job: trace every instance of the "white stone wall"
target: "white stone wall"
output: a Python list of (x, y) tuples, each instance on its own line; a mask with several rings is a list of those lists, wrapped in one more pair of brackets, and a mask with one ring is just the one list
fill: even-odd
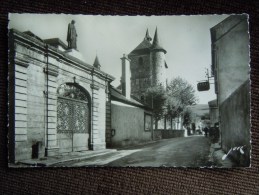
[(137, 144), (147, 142), (152, 140), (152, 132), (150, 131), (145, 131), (144, 126), (145, 119), (144, 121), (145, 110), (144, 109), (133, 106), (116, 101), (112, 101), (111, 104), (111, 109), (112, 129), (115, 129), (115, 134), (111, 139), (111, 146), (114, 147), (118, 147)]
[[(28, 138), (27, 133), (28, 135), (28, 129), (27, 124), (28, 118), (27, 109), (28, 111), (27, 94), (27, 78), (28, 80), (27, 71), (27, 67), (29, 66), (28, 62), (21, 62), (21, 61), (17, 59), (15, 63), (15, 70), (9, 74), (9, 81), (13, 80), (14, 90), (13, 97), (14, 95), (14, 102), (15, 106), (13, 112), (14, 110), (14, 117), (12, 118), (14, 121), (13, 132), (9, 132), (9, 135), (13, 135), (13, 137), (9, 137), (9, 142), (14, 142), (14, 146), (13, 149), (10, 145), (9, 149), (12, 148), (14, 151), (14, 155), (13, 159), (21, 160), (30, 158), (31, 156), (31, 147), (29, 147), (28, 142)], [(11, 102), (9, 102), (9, 107), (13, 107)], [(12, 124), (12, 121), (8, 122)], [(9, 153), (11, 156), (10, 152), (10, 150)]]
[(244, 146), (245, 144), (244, 154), (240, 157), (233, 155), (232, 158), (241, 166), (249, 166), (250, 162), (250, 97), (249, 93), (250, 89), (249, 74), (250, 70), (249, 65), (249, 40), (247, 16), (243, 15), (234, 15), (229, 17), (222, 22), (211, 29), (212, 40), (213, 62), (215, 69), (215, 78), (217, 90), (217, 94), (219, 109), (219, 127), (221, 134), (221, 145), (223, 150), (227, 153), (231, 148)]
[[(45, 127), (46, 115), (46, 102), (44, 94), (44, 90), (46, 90), (45, 85), (46, 80), (45, 79), (45, 75), (43, 71), (43, 63), (32, 62), (30, 63), (29, 63), (27, 75), (28, 75), (27, 84), (27, 127), (28, 147), (32, 147), (32, 145), (38, 142), (41, 146), (43, 145), (44, 146), (45, 138), (45, 131), (46, 125)], [(43, 157), (45, 152), (44, 147), (42, 147), (38, 149), (40, 153), (39, 157)]]
[(215, 57), (214, 61), (216, 68), (217, 79), (217, 83), (219, 103), (220, 104), (225, 100), (242, 84), (249, 78), (249, 70), (250, 72), (249, 63), (249, 44), (248, 25), (246, 20), (241, 21), (234, 18), (234, 20), (229, 20), (222, 25), (220, 29), (216, 31), (216, 36), (217, 40), (213, 44), (212, 46), (215, 52)]

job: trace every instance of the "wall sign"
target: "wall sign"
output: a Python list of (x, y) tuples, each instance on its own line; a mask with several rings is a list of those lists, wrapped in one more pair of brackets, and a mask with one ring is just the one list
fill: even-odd
[(201, 82), (197, 84), (197, 87), (198, 91), (208, 91), (210, 89), (210, 85), (208, 81), (204, 82)]

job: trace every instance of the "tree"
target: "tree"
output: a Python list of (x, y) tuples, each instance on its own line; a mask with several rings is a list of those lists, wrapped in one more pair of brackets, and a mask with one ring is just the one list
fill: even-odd
[(155, 124), (155, 129), (157, 129), (158, 123), (158, 121), (164, 117), (166, 111), (165, 107), (166, 99), (167, 99), (166, 92), (163, 86), (159, 85), (160, 86), (155, 86), (148, 88), (145, 94), (146, 100), (146, 101), (153, 109)]
[(190, 84), (185, 80), (179, 77), (178, 77), (174, 79), (168, 84), (166, 91), (167, 95), (166, 108), (167, 108), (166, 117), (172, 120), (173, 119), (182, 115), (187, 106), (195, 104), (198, 100), (195, 94), (195, 90), (191, 84)]
[(146, 103), (151, 107), (153, 108), (154, 117), (155, 123), (155, 129), (157, 129), (157, 127), (158, 121), (162, 119), (162, 118), (167, 119), (171, 119), (171, 125), (172, 123), (172, 119), (179, 117), (182, 115), (183, 111), (185, 111), (187, 106), (192, 105), (197, 102), (197, 98), (195, 95), (195, 90), (191, 84), (190, 84), (185, 80), (179, 77), (177, 77), (170, 82), (166, 89), (162, 86), (161, 85), (148, 88), (145, 94), (146, 99)]
[(193, 113), (191, 109), (187, 108), (183, 113), (183, 124), (184, 126), (188, 126), (192, 123), (193, 117)]

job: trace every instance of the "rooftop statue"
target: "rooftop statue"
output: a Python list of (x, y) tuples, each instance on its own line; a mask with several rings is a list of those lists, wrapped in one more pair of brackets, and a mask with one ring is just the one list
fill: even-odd
[(69, 22), (67, 36), (68, 48), (69, 49), (77, 49), (77, 45), (76, 43), (77, 39), (77, 35), (75, 27), (75, 22), (73, 19), (70, 24)]

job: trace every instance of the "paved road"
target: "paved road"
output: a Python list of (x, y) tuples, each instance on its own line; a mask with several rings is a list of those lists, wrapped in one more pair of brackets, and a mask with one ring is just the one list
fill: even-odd
[[(208, 166), (208, 159), (210, 144), (209, 139), (202, 136), (190, 136), (192, 137), (177, 138), (162, 140), (158, 142), (144, 146), (141, 151), (136, 152), (132, 154), (114, 161), (108, 164), (108, 166), (147, 166), (158, 167), (162, 166), (166, 167), (170, 167), (174, 166), (179, 167), (195, 167)], [(132, 149), (136, 149), (139, 147), (135, 147)]]
[(114, 166), (118, 167), (133, 166), (166, 167), (196, 167), (209, 166), (208, 161), (209, 150), (210, 144), (209, 139), (202, 136), (190, 136), (192, 137), (177, 138), (167, 139), (147, 144), (141, 146), (137, 146), (121, 150), (116, 151), (108, 154), (77, 162), (73, 161), (59, 164), (58, 166), (70, 166), (74, 167), (89, 166)]

